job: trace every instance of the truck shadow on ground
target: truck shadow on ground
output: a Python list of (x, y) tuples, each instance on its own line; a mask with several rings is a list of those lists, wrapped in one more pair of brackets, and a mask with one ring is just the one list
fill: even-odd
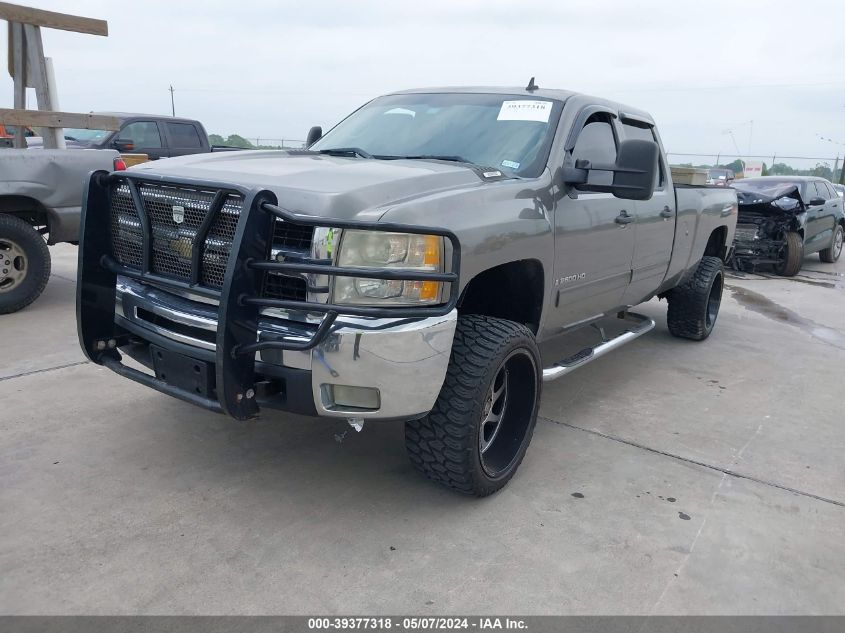
[[(404, 426), (402, 422), (366, 422), (362, 431), (357, 432), (343, 420), (311, 419), (265, 410), (259, 420), (244, 422), (205, 412), (155, 393), (143, 398), (155, 412), (134, 425), (134, 432), (150, 433), (145, 451), (126, 456), (140, 470), (176, 467), (181, 481), (193, 471), (205, 490), (248, 481), (253, 493), (283, 500), (291, 490), (297, 490), (296, 503), (311, 499), (319, 506), (329, 499), (336, 503), (360, 504), (364, 497), (370, 505), (377, 499), (413, 499), (413, 514), (424, 512), (432, 506), (444, 509), (480, 501), (453, 492), (424, 478), (408, 461), (404, 445)], [(636, 349), (650, 343), (638, 341), (616, 352), (613, 359), (603, 359), (582, 370), (584, 380), (612, 383), (614, 391), (623, 392), (627, 382), (638, 378), (618, 368), (636, 360), (631, 357), (644, 352)], [(597, 401), (578, 397), (582, 381), (566, 378), (544, 386), (544, 400), (569, 402), (566, 419), (587, 417)], [(479, 503), (486, 504), (506, 493), (508, 489)], [(525, 465), (515, 477), (527, 477)], [(544, 411), (541, 404), (541, 416), (554, 415)], [(529, 447), (526, 463), (533, 458)], [(541, 418), (537, 426), (549, 424)]]

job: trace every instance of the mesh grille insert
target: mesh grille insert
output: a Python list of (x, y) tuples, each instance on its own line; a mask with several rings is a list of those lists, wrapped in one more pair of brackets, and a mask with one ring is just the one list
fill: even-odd
[[(217, 192), (174, 185), (139, 182), (136, 186), (150, 222), (152, 253), (150, 265), (152, 273), (186, 282), (191, 282), (193, 242), (210, 209)], [(204, 242), (200, 246), (202, 271), (199, 283), (212, 288), (221, 288), (237, 224), (243, 204), (243, 198), (235, 194), (228, 194), (221, 210), (214, 219)], [(111, 202), (112, 239), (114, 255), (118, 263), (140, 270), (143, 260), (143, 234), (138, 213), (126, 182), (117, 185), (112, 189)]]
[(111, 213), (111, 234), (113, 253), (116, 260), (122, 265), (139, 270), (142, 264), (143, 236), (140, 220), (134, 205), (129, 188), (126, 184), (120, 184), (112, 190), (110, 207)]
[(274, 232), (273, 243), (274, 247), (279, 248), (307, 251), (310, 250), (314, 232), (314, 227), (293, 224), (277, 219), (274, 225)]
[(267, 272), (264, 278), (264, 286), (262, 292), (262, 296), (266, 298), (299, 301), (306, 301), (307, 297), (307, 287), (304, 278), (281, 275), (282, 274)]

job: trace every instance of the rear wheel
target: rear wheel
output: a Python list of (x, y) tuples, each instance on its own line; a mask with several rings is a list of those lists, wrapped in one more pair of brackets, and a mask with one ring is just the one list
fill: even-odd
[(715, 325), (719, 312), (724, 284), (723, 262), (718, 257), (704, 256), (700, 262), (693, 276), (682, 285), (675, 288), (668, 293), (667, 298), (668, 302), (667, 323), (670, 333), (675, 336), (695, 340), (704, 340), (710, 335)]
[(835, 263), (839, 258), (843, 249), (843, 240), (845, 237), (845, 230), (841, 224), (836, 226), (832, 242), (830, 247), (819, 252), (820, 261), (827, 263)]
[(34, 301), (43, 291), (49, 278), (51, 266), (49, 250), (42, 236), (25, 222), (14, 216), (0, 214), (0, 314), (10, 313), (20, 310)]
[(803, 238), (799, 233), (793, 232), (788, 232), (786, 236), (781, 256), (781, 260), (775, 267), (775, 271), (778, 275), (790, 277), (795, 275), (800, 271), (804, 256), (804, 251)]
[(446, 379), (433, 409), (425, 418), (406, 422), (405, 435), (409, 457), (415, 467), (429, 478), (460, 492), (485, 497), (500, 489), (513, 477), (523, 458), (531, 439), (536, 421), (541, 385), (540, 357), (532, 333), (523, 325), (505, 320), (476, 315), (459, 317)]

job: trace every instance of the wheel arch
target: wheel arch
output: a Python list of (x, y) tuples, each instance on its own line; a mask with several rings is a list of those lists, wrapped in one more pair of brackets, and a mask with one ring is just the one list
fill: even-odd
[(19, 218), (34, 227), (41, 226), (49, 226), (50, 220), (49, 214), (46, 208), (41, 202), (34, 198), (28, 196), (16, 195), (0, 195), (0, 213), (12, 215)]
[(718, 257), (724, 262), (726, 261), (730, 246), (727, 242), (728, 230), (727, 226), (723, 225), (715, 228), (711, 233), (704, 250), (703, 256), (713, 256)]
[(463, 289), (457, 305), (460, 314), (475, 314), (510, 320), (527, 326), (535, 335), (538, 331), (541, 320), (544, 300), (545, 280), (543, 264), (538, 259), (523, 259), (509, 262), (486, 269), (472, 277)]

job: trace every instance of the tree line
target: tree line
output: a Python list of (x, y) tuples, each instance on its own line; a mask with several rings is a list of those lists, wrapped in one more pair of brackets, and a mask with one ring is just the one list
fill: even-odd
[(225, 139), (222, 135), (214, 134), (209, 134), (209, 141), (211, 145), (216, 146), (236, 147), (243, 149), (283, 149), (283, 146), (273, 145), (256, 145), (247, 139), (237, 134), (230, 134)]
[[(832, 182), (839, 182), (840, 173), (834, 173), (834, 171), (827, 163), (817, 163), (814, 167), (807, 169), (797, 169), (785, 163), (775, 163), (770, 166), (764, 162), (763, 165), (762, 175), (809, 176), (824, 178)], [(694, 165), (690, 163), (681, 164), (680, 166), (702, 168), (721, 168), (728, 169), (740, 174), (743, 170), (742, 160), (737, 159), (729, 163), (713, 165)]]

